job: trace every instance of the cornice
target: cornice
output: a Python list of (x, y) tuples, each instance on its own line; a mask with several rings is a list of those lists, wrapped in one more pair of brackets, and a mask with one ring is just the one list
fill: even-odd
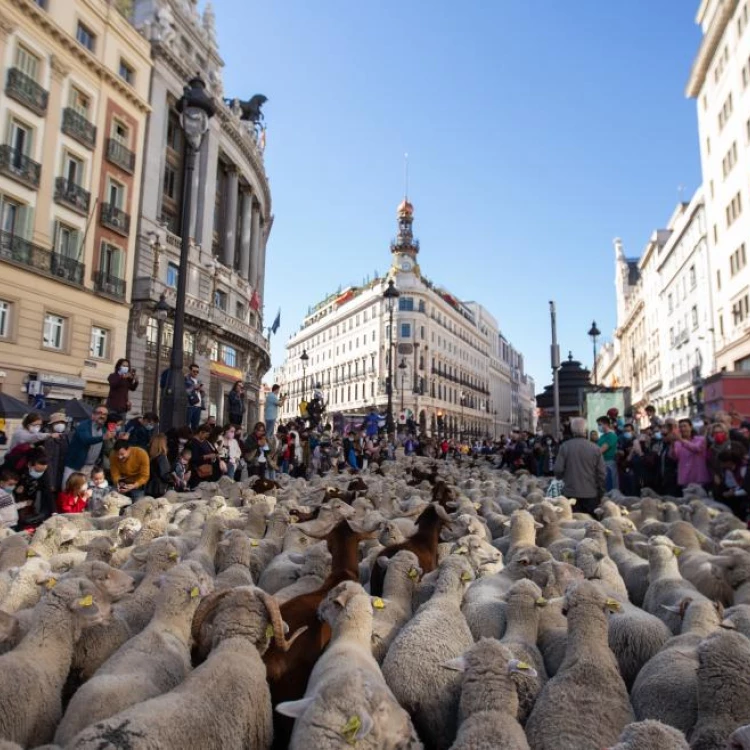
[(0, 35), (2, 38), (6, 38), (17, 29), (17, 24), (8, 16), (0, 10)]
[(722, 7), (702, 40), (698, 53), (691, 69), (690, 76), (686, 88), (686, 97), (693, 98), (698, 96), (703, 86), (707, 73), (726, 28), (737, 7), (739, 0), (724, 0)]
[(21, 12), (33, 20), (36, 25), (48, 33), (57, 43), (111, 87), (116, 90), (142, 113), (146, 114), (151, 111), (150, 105), (144, 100), (128, 85), (113, 73), (87, 50), (80, 45), (51, 19), (47, 13), (30, 0), (9, 0), (13, 5)]

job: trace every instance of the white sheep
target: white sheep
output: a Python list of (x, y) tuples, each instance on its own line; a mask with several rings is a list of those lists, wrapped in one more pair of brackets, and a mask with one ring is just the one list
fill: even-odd
[(648, 720), (628, 725), (623, 731), (617, 744), (608, 750), (691, 750), (684, 735), (677, 729), (657, 721)]
[(457, 725), (457, 713), (460, 684), (458, 676), (441, 667), (446, 660), (461, 655), (473, 642), (471, 632), (460, 609), (460, 605), (466, 584), (474, 577), (470, 565), (461, 556), (451, 556), (440, 564), (438, 580), (432, 598), (420, 607), (413, 617), (401, 630), (391, 645), (383, 663), (383, 674), (388, 685), (400, 703), (411, 715), (420, 736), (428, 746), (442, 750), (449, 747), (455, 736)]
[(8, 577), (9, 585), (4, 595), (0, 601), (0, 610), (11, 614), (25, 608), (33, 607), (40, 600), (43, 590), (42, 585), (46, 583), (51, 573), (51, 566), (46, 559), (39, 557), (31, 557), (19, 568), (13, 568), (2, 575)]
[(527, 739), (532, 750), (559, 750), (564, 747), (579, 750), (597, 750), (615, 743), (622, 729), (634, 720), (633, 711), (614, 656), (608, 646), (608, 614), (610, 607), (607, 597), (591, 582), (583, 581), (571, 586), (565, 596), (565, 606), (568, 620), (568, 639), (565, 658), (557, 674), (549, 680), (539, 696), (526, 726)]

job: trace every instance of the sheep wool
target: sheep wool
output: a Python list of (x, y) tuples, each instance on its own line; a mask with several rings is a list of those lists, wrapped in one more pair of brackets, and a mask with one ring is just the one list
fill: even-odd
[(608, 750), (691, 750), (683, 734), (675, 728), (656, 721), (648, 720), (629, 725), (624, 729), (617, 744)]

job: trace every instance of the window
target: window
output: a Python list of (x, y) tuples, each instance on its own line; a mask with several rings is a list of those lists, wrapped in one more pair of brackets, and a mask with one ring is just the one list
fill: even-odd
[(670, 293), (668, 296), (668, 312), (671, 314), (674, 308), (673, 299), (673, 295)]
[(169, 261), (167, 268), (166, 281), (166, 285), (171, 288), (175, 288), (176, 289), (178, 281), (179, 270), (179, 266)]
[(83, 186), (84, 182), (84, 163), (81, 159), (70, 153), (66, 152), (63, 159), (63, 176), (69, 185)]
[(166, 163), (165, 167), (163, 185), (163, 195), (175, 201), (177, 194), (177, 171), (170, 165)]
[(734, 251), (730, 257), (730, 275), (733, 276), (736, 274), (746, 266), (746, 256), (745, 243), (742, 243), (738, 249)]
[(411, 337), (411, 323), (401, 323), (400, 328), (400, 337), (406, 339)]
[(219, 309), (226, 311), (227, 305), (228, 296), (226, 292), (222, 290), (216, 289), (214, 296), (214, 306)]
[(737, 145), (735, 140), (727, 153), (722, 160), (722, 165), (723, 177), (726, 178), (732, 170), (736, 163), (738, 158), (737, 151)]
[(8, 338), (10, 334), (10, 313), (11, 303), (0, 299), (0, 338)]
[(741, 193), (739, 191), (726, 207), (725, 211), (727, 227), (731, 226), (740, 215), (742, 211)]
[(86, 119), (89, 119), (89, 115), (91, 106), (91, 101), (89, 96), (85, 94), (75, 87), (71, 85), (68, 98), (68, 106)]
[(125, 255), (122, 249), (107, 242), (102, 242), (100, 253), (99, 266), (99, 270), (106, 278), (125, 279), (124, 269), (125, 263)]
[(15, 66), (24, 74), (36, 82), (38, 77), (40, 62), (39, 58), (21, 45), (16, 48), (15, 62)]
[(236, 312), (235, 316), (240, 320), (245, 321), (246, 317), (246, 308), (243, 303), (238, 301), (236, 304)]
[(76, 37), (77, 41), (88, 50), (94, 52), (96, 36), (86, 25), (79, 21), (77, 26)]
[(235, 348), (227, 345), (222, 345), (222, 359), (224, 364), (230, 367), (236, 367), (237, 363), (237, 352)]
[(720, 270), (717, 270), (716, 276), (717, 284), (717, 289), (721, 291), (721, 275)]
[(733, 112), (733, 103), (732, 94), (730, 93), (722, 106), (718, 116), (718, 120), (719, 130), (722, 130)]
[(119, 75), (127, 84), (133, 85), (135, 76), (135, 72), (132, 66), (131, 66), (125, 61), (121, 57), (119, 65)]
[(692, 328), (695, 329), (698, 327), (699, 321), (697, 306), (693, 306), (691, 310), (691, 320)]
[(98, 326), (92, 326), (91, 333), (90, 352), (90, 356), (99, 359), (106, 359), (108, 354), (109, 331), (108, 330)]
[(697, 284), (697, 277), (696, 270), (695, 266), (691, 266), (689, 270), (690, 285), (691, 289), (695, 288)]
[(402, 311), (409, 311), (409, 312), (414, 310), (414, 299), (411, 297), (399, 297), (399, 310)]
[(111, 129), (111, 138), (127, 148), (129, 145), (129, 128), (123, 123), (117, 119), (113, 119)]
[(63, 317), (52, 314), (46, 314), (44, 320), (43, 343), (44, 347), (57, 350), (62, 350), (64, 346), (65, 320)]
[(175, 152), (182, 153), (182, 133), (183, 133), (177, 113), (171, 110), (170, 110), (167, 129), (167, 147)]
[(0, 229), (5, 233), (25, 238), (29, 235), (29, 227), (31, 223), (31, 217), (32, 213), (27, 206), (24, 206), (3, 196), (0, 208)]
[(110, 177), (108, 180), (107, 197), (107, 201), (110, 205), (123, 211), (125, 200), (125, 186)]
[(14, 157), (18, 158), (18, 162), (10, 165), (17, 168), (21, 167), (20, 156), (29, 156), (31, 151), (33, 131), (30, 127), (19, 121), (14, 118), (10, 120), (8, 143), (14, 151)]
[(59, 256), (77, 261), (79, 252), (79, 230), (57, 221), (55, 235), (55, 251)]
[(744, 296), (733, 303), (732, 310), (734, 325), (737, 326), (743, 324), (750, 314), (750, 299), (747, 293)]
[(426, 309), (424, 300), (419, 300), (418, 305), (418, 311), (422, 313), (426, 313)]

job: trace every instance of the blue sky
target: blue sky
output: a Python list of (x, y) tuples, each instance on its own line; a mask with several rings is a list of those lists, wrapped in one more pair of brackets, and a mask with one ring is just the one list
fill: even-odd
[(591, 344), (586, 334), (594, 317), (607, 340), (615, 324), (613, 237), (623, 237), (627, 255), (639, 255), (652, 231), (666, 223), (683, 188), (687, 198), (701, 182), (695, 104), (684, 97), (684, 85), (701, 36), (694, 20), (698, 0), (630, 0), (626, 2), (531, 0), (468, 0), (460, 4), (443, 0), (380, 0), (374, 2), (287, 0), (214, 0), (227, 96), (268, 95), (266, 164), (271, 183), (275, 221), (268, 249), (265, 301), (268, 324), (281, 306), (282, 326), (273, 343), (273, 365), (283, 362), (285, 340), (298, 328), (308, 307), (338, 287), (388, 269), (390, 239), (395, 233), (395, 209), (403, 194), (403, 153), (410, 153), (410, 198), (415, 206), (415, 232), (421, 241), (420, 263), (425, 274), (463, 299), (481, 301), (498, 320), (502, 330), (524, 355), (539, 392), (550, 379), (548, 300), (557, 300), (560, 347), (591, 365)]

